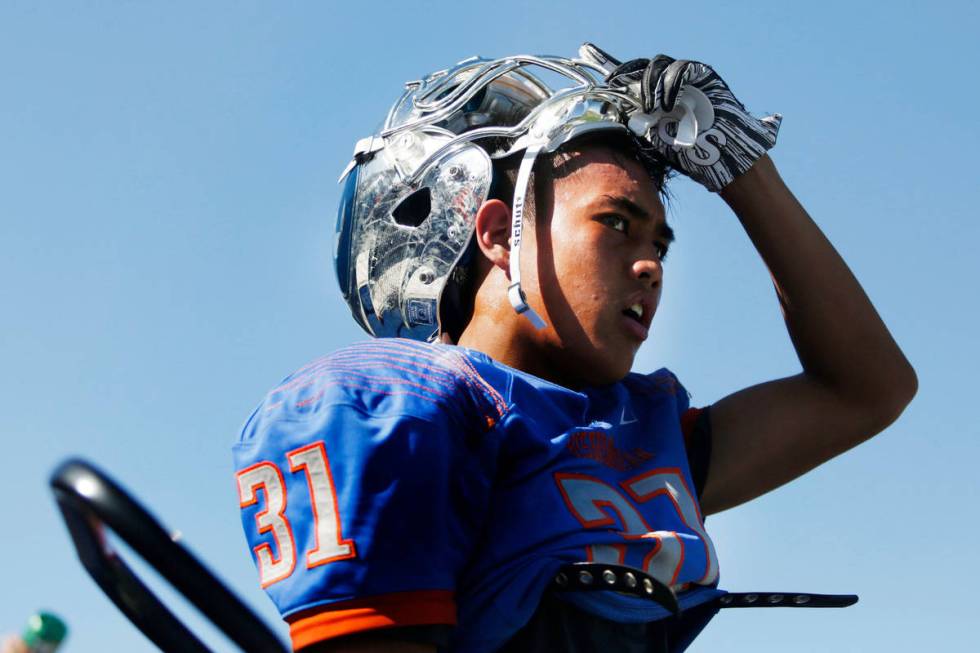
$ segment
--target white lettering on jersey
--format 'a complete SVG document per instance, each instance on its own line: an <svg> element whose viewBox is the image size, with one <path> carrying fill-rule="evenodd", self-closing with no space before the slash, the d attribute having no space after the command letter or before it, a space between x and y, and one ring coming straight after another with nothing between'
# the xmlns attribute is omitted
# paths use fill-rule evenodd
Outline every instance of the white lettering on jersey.
<svg viewBox="0 0 980 653"><path fill-rule="evenodd" d="M257 561L260 583L263 588L289 577L294 571L297 553L291 526L286 516L287 492L285 481L279 466L269 461L262 461L236 473L241 509L258 504L258 490L264 490L266 507L255 515L259 535L270 533L278 555L274 554L270 543L262 543L253 548ZM327 456L323 442L316 442L286 453L291 473L305 472L313 516L315 547L307 552L306 563L308 568L340 560L357 557L354 540L343 538L336 494Z"/></svg>
<svg viewBox="0 0 980 653"><path fill-rule="evenodd" d="M718 560L713 544L704 527L698 507L679 470L667 468L653 470L623 483L624 487L634 500L640 503L648 501L657 496L664 495L668 497L683 522L698 535L704 544L707 563L704 576L697 582L701 584L711 584L718 578ZM673 555L665 549L664 554L655 554L655 558L660 555ZM677 539L676 533L672 538ZM651 559L652 565L656 561Z"/></svg>
<svg viewBox="0 0 980 653"><path fill-rule="evenodd" d="M255 516L259 534L271 533L278 556L274 554L269 543L260 544L253 549L257 560L260 583L263 588L289 576L294 569L296 557L291 528L284 514L286 506L285 484L280 469L270 462L261 462L239 472L237 476L240 507L244 508L258 503L258 493L260 489L264 492L266 507Z"/></svg>
<svg viewBox="0 0 980 653"><path fill-rule="evenodd" d="M651 530L637 511L621 493L601 480L579 474L556 473L555 477L568 507L575 517L587 528L595 528L605 526L613 526L617 523L613 515L619 519L624 534L640 536Z"/></svg>
<svg viewBox="0 0 980 653"><path fill-rule="evenodd" d="M653 548L643 559L642 567L648 574L671 586L676 585L685 559L685 541L674 531L652 530L645 521L638 508L618 490L599 479L581 474L555 473L555 478L567 506L575 518L586 528L616 527L617 522L623 526L619 533L626 540L652 540ZM698 584L711 584L718 578L718 563L713 545L702 524L696 502L677 468L660 468L621 483L623 487L636 504L644 503L665 494L680 518L703 542L706 554L706 570ZM623 545L600 544L587 547L586 560L624 565L626 551Z"/></svg>
<svg viewBox="0 0 980 653"><path fill-rule="evenodd" d="M621 565L625 565L626 549L625 545L619 544L611 545L603 544L601 545L592 545L588 547L587 562Z"/></svg>
<svg viewBox="0 0 980 653"><path fill-rule="evenodd" d="M343 539L334 484L328 464L325 448L321 441L292 451L287 454L291 472L295 473L304 469L314 514L316 547L307 553L307 564L308 568L338 560L357 557L353 541Z"/></svg>
<svg viewBox="0 0 980 653"><path fill-rule="evenodd" d="M676 585L684 560L684 548L683 543L675 531L655 531L642 536L654 540L655 544L654 549L645 556L642 565L645 572L672 587Z"/></svg>

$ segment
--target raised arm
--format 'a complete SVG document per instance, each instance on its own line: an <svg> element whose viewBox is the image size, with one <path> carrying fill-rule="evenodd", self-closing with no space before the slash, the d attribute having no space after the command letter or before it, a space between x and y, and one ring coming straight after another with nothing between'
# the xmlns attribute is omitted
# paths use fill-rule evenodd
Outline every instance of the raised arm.
<svg viewBox="0 0 980 653"><path fill-rule="evenodd" d="M707 514L743 503L793 479L881 431L898 417L917 390L916 375L843 260L785 185L766 152L774 145L782 117L773 115L758 119L749 114L712 67L659 55L652 59L627 62L609 74L612 80L639 94L649 120L632 119L630 123L644 126L660 115L676 115L677 104L712 122L703 124L694 147L684 143L659 122L642 135L675 169L722 196L735 212L772 275L789 333L803 368L801 374L751 387L724 398L711 408L712 451L708 474L700 503Z"/></svg>
<svg viewBox="0 0 980 653"><path fill-rule="evenodd" d="M915 373L842 258L784 184L769 156L763 156L754 166L723 189L720 194L735 212L771 273L789 333L803 368L800 374L754 386L728 396L712 406L712 456L701 504L707 514L743 503L789 481L880 432L898 417L917 390Z"/></svg>

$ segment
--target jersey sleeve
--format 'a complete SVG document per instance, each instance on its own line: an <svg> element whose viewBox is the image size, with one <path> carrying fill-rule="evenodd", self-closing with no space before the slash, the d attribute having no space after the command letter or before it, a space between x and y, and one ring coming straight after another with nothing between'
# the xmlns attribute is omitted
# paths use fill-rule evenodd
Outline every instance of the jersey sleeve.
<svg viewBox="0 0 980 653"><path fill-rule="evenodd" d="M481 530L496 458L495 426L506 408L459 357L443 355L439 347L396 341L368 344L339 352L298 372L269 394L247 423L234 450L243 527L259 573L260 582L289 624L295 649L328 639L379 628L456 623L454 593L457 576Z"/></svg>
<svg viewBox="0 0 980 653"><path fill-rule="evenodd" d="M683 435L691 477L697 498L702 495L708 472L711 452L711 432L710 411L708 407L700 408L690 406L690 394L673 373L666 370L661 370L656 374L663 377L666 382L673 383L677 400L677 409Z"/></svg>
<svg viewBox="0 0 980 653"><path fill-rule="evenodd" d="M690 470L696 493L698 497L702 496L710 462L712 441L711 434L710 407L703 408L689 408L681 415L682 431L684 436Z"/></svg>
<svg viewBox="0 0 980 653"><path fill-rule="evenodd" d="M673 372L662 368L648 375L632 377L639 380L639 384L646 392L657 395L667 394L672 397L673 404L683 437L691 477L696 495L701 497L707 477L711 454L711 430L710 411L708 407L700 408L690 406L690 394Z"/></svg>

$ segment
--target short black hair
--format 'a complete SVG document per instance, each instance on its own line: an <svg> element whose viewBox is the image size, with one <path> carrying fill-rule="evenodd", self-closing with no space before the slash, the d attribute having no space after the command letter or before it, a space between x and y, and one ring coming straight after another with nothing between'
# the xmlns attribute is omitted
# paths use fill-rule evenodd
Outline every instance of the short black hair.
<svg viewBox="0 0 980 653"><path fill-rule="evenodd" d="M590 147L602 147L611 151L617 159L621 155L635 160L643 166L664 202L669 200L667 182L671 176L671 170L659 153L630 133L623 131L601 130L582 136L559 147L555 152L538 155L528 181L529 190L524 201L525 218L533 222L536 199L544 190L543 183L562 178L574 171L571 154ZM499 199L511 206L514 198L517 177L524 154L523 150L493 162L493 180L488 199Z"/></svg>

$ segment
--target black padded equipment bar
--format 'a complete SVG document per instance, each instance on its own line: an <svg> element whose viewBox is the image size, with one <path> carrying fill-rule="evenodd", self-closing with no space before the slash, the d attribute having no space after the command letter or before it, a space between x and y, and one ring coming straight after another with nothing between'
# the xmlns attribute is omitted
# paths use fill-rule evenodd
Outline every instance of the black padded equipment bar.
<svg viewBox="0 0 980 653"><path fill-rule="evenodd" d="M104 534L105 526L112 530L243 651L250 653L286 653L286 649L277 636L235 595L183 546L175 541L151 514L109 477L88 462L78 459L69 459L56 468L50 479L51 487L82 564L103 591L143 634L166 653L212 653L154 594L107 544Z"/></svg>

